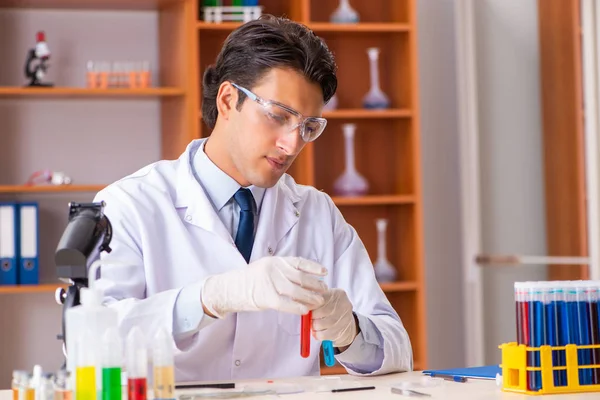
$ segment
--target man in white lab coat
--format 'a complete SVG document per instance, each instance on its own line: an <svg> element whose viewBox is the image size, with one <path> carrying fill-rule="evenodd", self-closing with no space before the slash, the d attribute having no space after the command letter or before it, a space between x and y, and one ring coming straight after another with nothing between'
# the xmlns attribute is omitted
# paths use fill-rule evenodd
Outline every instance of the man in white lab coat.
<svg viewBox="0 0 600 400"><path fill-rule="evenodd" d="M288 20L266 17L241 26L228 37L214 65L206 70L203 81L202 119L212 130L210 138L192 141L178 160L155 162L103 189L94 200L106 202L105 212L113 224L112 253L105 256L99 283L105 290L106 302L118 310L121 334L125 335L133 325L141 327L150 340L160 325L172 332L177 381L318 375L320 341L332 340L337 360L352 374L365 375L412 370L412 350L406 330L375 279L372 263L356 231L346 222L327 194L297 183L285 172L307 143L318 138L327 123L321 116L325 104L335 93L337 86L335 59L324 43L308 29ZM309 357L300 356L300 320L312 309L312 338Z"/></svg>

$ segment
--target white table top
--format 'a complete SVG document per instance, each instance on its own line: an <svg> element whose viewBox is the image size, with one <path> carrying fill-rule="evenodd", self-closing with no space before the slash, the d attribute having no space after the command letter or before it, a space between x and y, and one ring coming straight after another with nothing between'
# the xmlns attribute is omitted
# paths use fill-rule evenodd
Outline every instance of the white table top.
<svg viewBox="0 0 600 400"><path fill-rule="evenodd" d="M468 380L465 384L426 377L420 372L412 372L374 377L354 377L349 375L314 377L304 377L293 379L282 379L269 383L265 380L236 381L236 386L240 389L219 390L223 392L241 391L243 388L261 390L269 386L287 390L297 388L304 388L304 393L287 394L276 397L272 395L264 396L248 397L248 399L264 400L268 399L301 400L316 399L361 400L370 398L380 400L398 400L408 397L392 393L390 389L394 386L408 385L419 392L431 394L431 397L416 397L421 399L473 400L485 400L554 399L568 400L600 398L600 393L558 395L528 396L512 393L503 392L496 385L495 381L479 380ZM342 388L356 386L376 386L375 390L349 392L340 393L322 392L315 393L315 390L329 390L337 387ZM214 393L217 389L185 389L177 392L177 395L199 393ZM1 390L0 395L0 400L12 400L12 394L10 390ZM152 399L150 392L147 399Z"/></svg>

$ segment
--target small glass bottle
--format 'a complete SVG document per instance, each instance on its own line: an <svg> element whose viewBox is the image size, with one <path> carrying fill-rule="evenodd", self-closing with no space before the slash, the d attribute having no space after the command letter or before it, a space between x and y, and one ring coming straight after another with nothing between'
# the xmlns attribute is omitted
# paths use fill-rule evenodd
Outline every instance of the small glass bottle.
<svg viewBox="0 0 600 400"><path fill-rule="evenodd" d="M175 399L174 357L171 337L165 329L161 327L155 336L152 348L153 350L153 373L154 399Z"/></svg>
<svg viewBox="0 0 600 400"><path fill-rule="evenodd" d="M23 386L23 383L28 381L28 372L23 370L14 370L13 373L13 378L11 383L11 387L13 394L13 400L25 400L25 391L28 385Z"/></svg>
<svg viewBox="0 0 600 400"><path fill-rule="evenodd" d="M33 388L31 383L33 375L29 372L25 372L24 376L21 376L19 388L19 400L35 400L35 389Z"/></svg>
<svg viewBox="0 0 600 400"><path fill-rule="evenodd" d="M148 358L146 342L144 335L138 326L134 326L130 331L127 337L126 348L126 365L128 377L128 400L146 400L147 396L147 378Z"/></svg>
<svg viewBox="0 0 600 400"><path fill-rule="evenodd" d="M49 373L45 373L42 377L39 385L37 389L36 396L37 400L54 400L54 378L53 374Z"/></svg>
<svg viewBox="0 0 600 400"><path fill-rule="evenodd" d="M72 400L72 393L71 376L69 372L64 369L62 369L56 372L54 383L54 400Z"/></svg>
<svg viewBox="0 0 600 400"><path fill-rule="evenodd" d="M348 0L340 0L340 3L336 10L331 14L330 21L333 23L355 23L359 22L359 16L357 12L351 7Z"/></svg>

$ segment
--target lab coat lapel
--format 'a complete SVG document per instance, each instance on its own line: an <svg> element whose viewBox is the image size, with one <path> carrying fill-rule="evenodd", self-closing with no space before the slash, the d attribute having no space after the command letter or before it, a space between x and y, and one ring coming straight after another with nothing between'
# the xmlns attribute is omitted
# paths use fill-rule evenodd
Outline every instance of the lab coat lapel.
<svg viewBox="0 0 600 400"><path fill-rule="evenodd" d="M187 207L184 220L186 222L211 232L229 242L234 242L230 234L216 213L209 199L199 183L193 174L191 163L193 156L198 149L203 139L191 142L186 151L180 158L180 163L178 167L177 186L177 198L176 205L178 208L183 207Z"/></svg>
<svg viewBox="0 0 600 400"><path fill-rule="evenodd" d="M297 202L301 199L287 185L282 177L275 186L266 190L261 210L257 232L254 243L251 261L270 255L274 254L277 248L278 244L284 237L298 222L300 213L296 206Z"/></svg>

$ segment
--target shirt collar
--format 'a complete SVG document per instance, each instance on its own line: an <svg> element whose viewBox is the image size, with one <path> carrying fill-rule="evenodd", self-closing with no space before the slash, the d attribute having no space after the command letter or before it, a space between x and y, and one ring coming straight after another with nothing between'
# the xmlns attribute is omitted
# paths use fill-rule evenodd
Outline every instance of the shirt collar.
<svg viewBox="0 0 600 400"><path fill-rule="evenodd" d="M237 182L218 167L209 159L204 150L205 144L207 140L204 140L195 154L193 160L193 172L200 184L203 188L214 207L217 212L221 210L226 205L241 186ZM247 187L252 192L257 208L259 213L265 192L265 188L258 187L254 185Z"/></svg>

